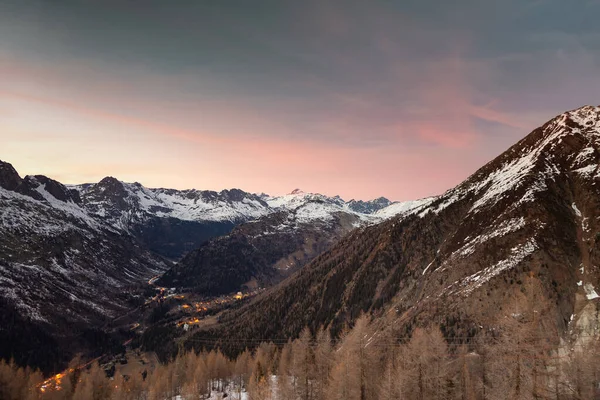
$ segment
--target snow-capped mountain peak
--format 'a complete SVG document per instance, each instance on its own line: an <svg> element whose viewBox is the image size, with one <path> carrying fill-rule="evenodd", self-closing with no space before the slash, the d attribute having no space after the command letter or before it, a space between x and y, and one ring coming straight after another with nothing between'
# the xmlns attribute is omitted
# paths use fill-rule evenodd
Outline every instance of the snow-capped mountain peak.
<svg viewBox="0 0 600 400"><path fill-rule="evenodd" d="M562 114L563 117L567 117L583 127L590 128L596 128L595 132L598 133L598 129L600 129L600 106L595 106L587 105L576 109Z"/></svg>
<svg viewBox="0 0 600 400"><path fill-rule="evenodd" d="M296 209L310 202L316 202L334 204L338 204L341 208L345 202L338 198L333 198L317 193L308 193L297 189L288 194L281 196L267 197L265 200L270 207L274 209L282 209L291 210Z"/></svg>
<svg viewBox="0 0 600 400"><path fill-rule="evenodd" d="M438 197L426 211L438 212L452 204L470 196L477 198L470 211L476 213L503 201L511 201L515 207L527 202L531 202L547 188L548 182L556 180L559 175L568 171L589 176L596 175L600 145L600 107L592 106L586 106L560 114L521 140L500 156L487 164L476 172L463 183Z"/></svg>

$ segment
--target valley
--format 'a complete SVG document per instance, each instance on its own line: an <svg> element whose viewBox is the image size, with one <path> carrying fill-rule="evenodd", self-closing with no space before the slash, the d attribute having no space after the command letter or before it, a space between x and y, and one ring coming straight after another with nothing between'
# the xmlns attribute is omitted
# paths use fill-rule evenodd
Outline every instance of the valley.
<svg viewBox="0 0 600 400"><path fill-rule="evenodd" d="M16 363L41 368L48 377L35 385L39 393L60 393L79 379L113 379L112 393L134 384L165 396L179 396L186 392L244 394L262 398L270 391L303 393L315 400L354 387L368 398L398 395L398 389L429 398L444 398L440 392L477 399L511 390L515 398L551 393L568 398L570 389L587 393L594 378L586 375L584 390L576 380L578 365L595 372L588 358L597 354L600 275L598 253L600 194L597 183L600 141L600 107L587 106L554 117L452 189L438 196L399 204L380 199L368 203L296 191L284 196L251 195L237 190L219 192L156 190L107 178L96 185L66 186L41 176L20 178L8 163L2 163L3 298L19 318L19 329L33 329L49 352L63 347L75 361L44 354L36 359L15 358ZM195 244L195 248L173 261L138 232L168 214L170 241L188 234L173 218L192 221L228 221L232 229ZM414 373L424 365L444 372L415 387ZM14 348L39 348L39 343L8 338L5 354ZM179 366L205 371L170 384L185 375ZM185 379L202 379L199 389L187 389ZM506 380L489 380L486 374L500 374L509 370ZM290 386L289 377L302 378L306 383ZM394 386L384 380L386 376L404 382ZM40 305L39 299L54 306L48 309ZM417 354L425 354L428 361L418 361ZM323 382L317 369L324 368ZM339 369L354 366L346 374Z"/></svg>
<svg viewBox="0 0 600 400"><path fill-rule="evenodd" d="M551 0L187 1L94 1L0 0L0 400L600 400L600 104L600 0L570 1Z"/></svg>
<svg viewBox="0 0 600 400"><path fill-rule="evenodd" d="M137 183L130 184L108 177L95 184L65 185L41 175L21 177L9 163L0 162L0 270L0 302L5 303L7 328L1 332L0 356L42 369L46 373L56 373L64 369L71 358L80 353L85 357L95 357L108 351L119 352L123 343L165 317L175 327L180 320L197 326L196 318L213 315L233 305L238 291L247 300L292 274L354 227L374 223L388 217L388 208L398 205L384 199L360 203L299 191L277 197L250 194L237 189L218 192L192 190L148 189ZM183 305L188 305L200 314L189 315ZM155 290L156 282L172 290ZM39 341L47 343L42 351L36 350ZM198 247L177 263L186 250ZM29 341L16 332L28 332ZM138 323L137 333L128 328ZM201 284L191 284L203 276ZM186 296L189 304L183 302L180 296ZM237 250L223 251L224 246ZM199 255L204 264L197 265ZM173 271L163 276L174 265Z"/></svg>

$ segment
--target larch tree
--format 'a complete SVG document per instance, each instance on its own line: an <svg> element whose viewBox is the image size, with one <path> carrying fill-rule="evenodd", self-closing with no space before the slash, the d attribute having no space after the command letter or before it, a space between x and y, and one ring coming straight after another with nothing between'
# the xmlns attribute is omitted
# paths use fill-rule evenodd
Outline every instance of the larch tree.
<svg viewBox="0 0 600 400"><path fill-rule="evenodd" d="M0 360L0 398L10 400L22 399L26 391L27 381L24 371L20 368L12 361L7 364L4 360Z"/></svg>
<svg viewBox="0 0 600 400"><path fill-rule="evenodd" d="M208 354L206 358L206 363L209 380L208 381L208 385L209 389L208 394L210 395L213 390L218 390L216 383L217 371L217 360L218 356L216 350L211 350Z"/></svg>
<svg viewBox="0 0 600 400"><path fill-rule="evenodd" d="M304 328L300 335L300 337L292 343L292 374L295 378L296 382L296 394L299 399L304 400L312 400L312 385L315 377L314 372L314 356L312 346L312 336L308 328Z"/></svg>
<svg viewBox="0 0 600 400"><path fill-rule="evenodd" d="M539 280L531 274L524 281L519 291L514 292L508 307L510 314L506 315L501 319L496 335L492 337L489 345L487 362L489 374L486 390L487 397L492 400L504 398L508 395L514 399L532 399L548 397L551 393L552 379L549 368L552 363L552 351L557 347L558 341L557 327L539 316L552 313L552 307Z"/></svg>
<svg viewBox="0 0 600 400"><path fill-rule="evenodd" d="M256 358L255 359L253 368L248 385L248 392L250 400L270 400L272 392L271 383L269 378L267 374L267 368L262 364L260 359Z"/></svg>
<svg viewBox="0 0 600 400"><path fill-rule="evenodd" d="M351 364L354 360L353 354L346 349L340 348L338 351L335 362L332 369L329 383L326 389L327 399L336 400L360 400L360 386L357 382L356 377L356 368Z"/></svg>
<svg viewBox="0 0 600 400"><path fill-rule="evenodd" d="M461 400L477 400L476 387L475 383L477 379L474 376L473 372L474 366L479 362L479 357L475 355L471 355L467 345L463 344L457 350L456 358L453 363L457 383L454 398Z"/></svg>
<svg viewBox="0 0 600 400"><path fill-rule="evenodd" d="M75 388L73 395L73 399L105 400L109 400L113 396L114 388L114 383L107 379L105 372L100 367L97 363L93 363L89 369L89 370L83 372L80 377L80 381Z"/></svg>
<svg viewBox="0 0 600 400"><path fill-rule="evenodd" d="M317 332L316 339L316 343L314 349L314 362L315 366L314 369L315 373L314 398L318 400L326 400L325 391L329 382L331 366L333 359L333 350L330 333L327 329L322 328Z"/></svg>
<svg viewBox="0 0 600 400"><path fill-rule="evenodd" d="M390 357L386 364L380 384L379 389L379 398L382 400L391 400L404 399L405 389L405 378L404 371L401 364L403 358L401 355L401 351L397 351L395 357Z"/></svg>
<svg viewBox="0 0 600 400"><path fill-rule="evenodd" d="M354 326L344 337L337 351L327 391L328 398L358 400L373 400L377 399L379 388L379 377L381 373L379 363L379 355L375 334L368 329L368 316L362 315L356 322Z"/></svg>
<svg viewBox="0 0 600 400"><path fill-rule="evenodd" d="M209 376L204 354L200 352L197 356L192 350L186 356L187 359L185 363L186 367L186 377L182 387L182 393L186 396L195 397L199 395L204 395L208 394L208 386Z"/></svg>
<svg viewBox="0 0 600 400"><path fill-rule="evenodd" d="M278 396L279 400L296 400L296 379L292 372L293 363L292 346L292 342L288 341L283 347L280 354L278 365L277 380Z"/></svg>
<svg viewBox="0 0 600 400"><path fill-rule="evenodd" d="M235 364L233 368L234 378L236 390L238 394L238 398L241 399L243 391L247 384L251 371L251 356L248 350L246 350L239 355L235 361Z"/></svg>
<svg viewBox="0 0 600 400"><path fill-rule="evenodd" d="M407 381L406 394L408 398L421 400L430 399L442 399L446 397L446 386L448 374L447 363L448 346L438 327L426 329L418 328L415 329L403 355L404 374L410 379Z"/></svg>
<svg viewBox="0 0 600 400"><path fill-rule="evenodd" d="M113 399L124 400L140 400L143 396L147 390L140 374L133 374L133 375L126 377L115 378L115 389L113 395Z"/></svg>
<svg viewBox="0 0 600 400"><path fill-rule="evenodd" d="M162 400L171 396L171 381L170 372L166 366L162 365L157 365L153 372L148 376L146 380L148 383L148 396L150 400Z"/></svg>
<svg viewBox="0 0 600 400"><path fill-rule="evenodd" d="M229 360L219 351L217 353L215 369L216 377L218 384L218 391L223 392L225 387L227 384L228 379L231 375L231 371L230 364Z"/></svg>

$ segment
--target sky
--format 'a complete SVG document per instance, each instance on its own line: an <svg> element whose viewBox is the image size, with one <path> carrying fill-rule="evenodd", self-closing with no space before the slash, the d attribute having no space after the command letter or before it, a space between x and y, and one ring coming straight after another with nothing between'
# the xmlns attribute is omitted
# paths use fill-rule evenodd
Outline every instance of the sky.
<svg viewBox="0 0 600 400"><path fill-rule="evenodd" d="M600 0L363 0L244 1L224 0L53 0L0 0L0 159L12 163L21 174L44 174L65 183L97 182L107 175L153 187L213 189L238 188L257 193L284 194L295 189L364 200L385 196L393 200L406 200L439 194L456 185L545 121L560 113L587 104L600 105Z"/></svg>

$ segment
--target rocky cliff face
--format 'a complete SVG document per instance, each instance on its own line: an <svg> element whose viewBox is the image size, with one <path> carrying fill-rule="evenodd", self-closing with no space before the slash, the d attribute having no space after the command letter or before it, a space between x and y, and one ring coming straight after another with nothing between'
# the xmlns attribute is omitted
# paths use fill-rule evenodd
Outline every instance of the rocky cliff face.
<svg viewBox="0 0 600 400"><path fill-rule="evenodd" d="M352 200L348 202L348 207L352 210L361 213L368 214L372 214L385 208L393 204L391 201L384 197L381 197L367 202L360 200Z"/></svg>
<svg viewBox="0 0 600 400"><path fill-rule="evenodd" d="M0 187L1 187L7 190L14 190L18 187L21 182L21 178L17 172L11 164L4 162L0 161Z"/></svg>

